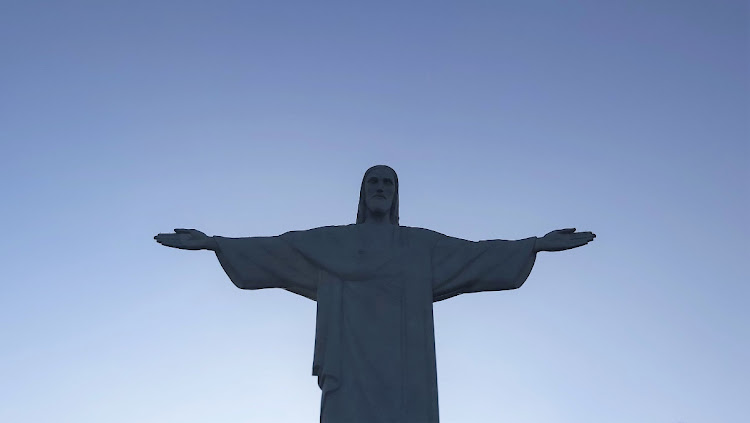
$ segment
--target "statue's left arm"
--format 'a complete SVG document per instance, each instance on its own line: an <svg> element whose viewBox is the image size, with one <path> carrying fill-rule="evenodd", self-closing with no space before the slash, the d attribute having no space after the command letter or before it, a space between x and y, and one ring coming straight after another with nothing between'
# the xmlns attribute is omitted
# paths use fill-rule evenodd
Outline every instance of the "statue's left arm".
<svg viewBox="0 0 750 423"><path fill-rule="evenodd" d="M476 242L446 236L439 234L431 252L432 267L433 301L440 301L464 293L507 290L519 288L529 276L538 252L543 251L559 251L579 247L593 240L595 235L589 232L576 233L574 228L553 231L541 238L533 237L515 241L498 240L480 241Z"/></svg>
<svg viewBox="0 0 750 423"><path fill-rule="evenodd" d="M536 257L536 237L514 241L492 240L475 242L446 236L441 236L434 246L431 253L432 273L433 301L440 301L461 294L474 292L507 290L519 288L529 276Z"/></svg>

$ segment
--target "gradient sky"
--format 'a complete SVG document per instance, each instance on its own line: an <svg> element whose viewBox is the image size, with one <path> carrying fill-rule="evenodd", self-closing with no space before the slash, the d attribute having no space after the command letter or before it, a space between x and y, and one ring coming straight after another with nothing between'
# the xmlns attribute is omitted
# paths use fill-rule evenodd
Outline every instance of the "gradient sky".
<svg viewBox="0 0 750 423"><path fill-rule="evenodd" d="M151 237L178 227L198 228L211 235L256 236L354 222L361 176L371 164L389 164L400 174L401 225L424 227L464 239L519 239L570 226L598 233L596 241L575 251L540 253L528 282L517 291L463 295L434 305L442 423L713 423L745 421L750 411L748 244L750 201L750 7L746 1L318 1L0 1L0 183L4 240L0 245L0 422L147 423L313 422L318 420L320 392L311 373L316 303L281 290L240 291L231 284L212 253L172 250L156 244Z"/></svg>

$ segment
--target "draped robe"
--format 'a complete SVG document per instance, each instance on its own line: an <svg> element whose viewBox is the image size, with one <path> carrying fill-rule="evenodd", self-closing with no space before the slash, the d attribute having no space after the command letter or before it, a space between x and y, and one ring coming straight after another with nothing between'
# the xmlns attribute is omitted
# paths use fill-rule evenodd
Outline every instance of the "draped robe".
<svg viewBox="0 0 750 423"><path fill-rule="evenodd" d="M244 289L281 288L317 301L317 313L313 371L322 392L320 422L328 423L438 423L438 396L432 303L465 293L519 288L529 275L535 259L534 238L515 241L495 240L474 242L451 237L426 229L392 225L384 241L376 242L368 238L363 225L352 224L289 232L275 237L232 238L216 237L219 248L216 254L225 272L237 287Z"/></svg>

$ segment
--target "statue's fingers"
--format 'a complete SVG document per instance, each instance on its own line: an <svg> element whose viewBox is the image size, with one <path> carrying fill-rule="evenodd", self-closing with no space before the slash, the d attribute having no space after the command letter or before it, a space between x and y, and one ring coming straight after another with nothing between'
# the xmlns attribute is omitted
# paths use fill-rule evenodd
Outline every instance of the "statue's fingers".
<svg viewBox="0 0 750 423"><path fill-rule="evenodd" d="M574 234L575 237L586 238L591 239L593 240L597 236L591 232L580 232L582 233L578 233Z"/></svg>
<svg viewBox="0 0 750 423"><path fill-rule="evenodd" d="M567 234L571 234L575 232L576 228L567 228L558 230L556 231L558 232Z"/></svg>
<svg viewBox="0 0 750 423"><path fill-rule="evenodd" d="M575 245L576 247L584 245L590 242L590 238L575 238L571 240Z"/></svg>
<svg viewBox="0 0 750 423"><path fill-rule="evenodd" d="M158 239L159 242L166 243L171 244L169 245L182 243L185 235L173 233L171 234L161 234Z"/></svg>
<svg viewBox="0 0 750 423"><path fill-rule="evenodd" d="M186 234L190 232L190 229L179 228L175 228L177 229L174 229L174 232L179 234L183 233Z"/></svg>
<svg viewBox="0 0 750 423"><path fill-rule="evenodd" d="M167 239L160 242L160 244L171 247L178 248L183 248L185 244L182 240L174 238L170 238L172 239Z"/></svg>

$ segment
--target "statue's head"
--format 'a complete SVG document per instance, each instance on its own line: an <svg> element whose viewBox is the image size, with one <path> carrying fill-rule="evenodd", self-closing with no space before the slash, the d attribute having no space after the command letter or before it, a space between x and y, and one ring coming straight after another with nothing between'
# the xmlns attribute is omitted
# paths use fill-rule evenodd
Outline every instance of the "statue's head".
<svg viewBox="0 0 750 423"><path fill-rule="evenodd" d="M364 223L368 216L375 215L387 215L391 224L398 225L399 223L398 180L396 172L388 166L384 165L377 165L368 169L365 173L362 182L356 224Z"/></svg>

